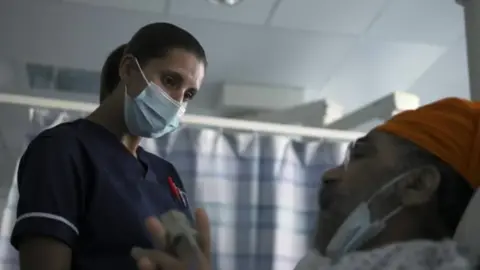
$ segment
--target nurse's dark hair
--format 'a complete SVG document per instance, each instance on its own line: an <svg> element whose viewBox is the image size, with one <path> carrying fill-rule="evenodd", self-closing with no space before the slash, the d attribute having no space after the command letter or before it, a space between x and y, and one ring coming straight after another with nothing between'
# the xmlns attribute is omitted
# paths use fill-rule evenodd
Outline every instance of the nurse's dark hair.
<svg viewBox="0 0 480 270"><path fill-rule="evenodd" d="M464 177L460 174L448 164L435 155L411 142L397 136L391 135L402 153L400 153L402 162L400 170L403 171L424 165L430 165L435 167L438 171L441 177L439 186L437 190L438 212L439 216L448 230L450 236L453 236L463 214L470 200L474 193L474 190Z"/></svg>
<svg viewBox="0 0 480 270"><path fill-rule="evenodd" d="M116 49L109 55L102 71L102 78L100 100L103 101L116 87L120 81L119 72L119 66L123 55L130 55L134 56L142 67L146 65L152 59L165 57L171 49L182 49L193 54L206 66L207 64L206 54L203 48L197 39L191 34L185 30L179 27L169 23L158 22L149 24L138 30L127 44L122 45Z"/></svg>
<svg viewBox="0 0 480 270"><path fill-rule="evenodd" d="M125 49L127 46L127 44L122 44L110 53L105 62L101 72L100 87L100 103L111 94L120 82L119 69L120 63L124 54Z"/></svg>
<svg viewBox="0 0 480 270"><path fill-rule="evenodd" d="M125 52L125 54L130 54L137 58L141 66L146 65L152 59L165 57L170 50L175 49L182 49L191 53L197 57L202 62L207 65L206 53L197 39L191 34L185 30L175 25L169 23L160 22L148 24L137 31L127 45Z"/></svg>

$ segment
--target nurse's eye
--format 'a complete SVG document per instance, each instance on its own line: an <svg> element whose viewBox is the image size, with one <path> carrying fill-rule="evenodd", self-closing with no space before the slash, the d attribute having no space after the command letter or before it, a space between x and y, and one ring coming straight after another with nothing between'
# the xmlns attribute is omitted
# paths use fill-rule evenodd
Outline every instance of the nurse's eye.
<svg viewBox="0 0 480 270"><path fill-rule="evenodd" d="M168 75L164 75L162 78L162 84L166 87L170 89L177 89L181 87L182 82L181 78L179 78L176 76Z"/></svg>
<svg viewBox="0 0 480 270"><path fill-rule="evenodd" d="M184 97L184 101L188 101L192 100L195 95L197 92L197 90L195 89L189 89L185 92Z"/></svg>

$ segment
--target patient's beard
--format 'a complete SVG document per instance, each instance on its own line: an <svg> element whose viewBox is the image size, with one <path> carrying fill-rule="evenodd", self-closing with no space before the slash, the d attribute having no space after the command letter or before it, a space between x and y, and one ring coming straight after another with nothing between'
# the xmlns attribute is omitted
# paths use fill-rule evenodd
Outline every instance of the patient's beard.
<svg viewBox="0 0 480 270"><path fill-rule="evenodd" d="M319 252L320 254L325 255L326 248L333 236L336 232L343 222L343 218L340 218L332 216L331 213L325 212L323 214L319 214L317 221L317 225L315 229L314 238L313 248Z"/></svg>

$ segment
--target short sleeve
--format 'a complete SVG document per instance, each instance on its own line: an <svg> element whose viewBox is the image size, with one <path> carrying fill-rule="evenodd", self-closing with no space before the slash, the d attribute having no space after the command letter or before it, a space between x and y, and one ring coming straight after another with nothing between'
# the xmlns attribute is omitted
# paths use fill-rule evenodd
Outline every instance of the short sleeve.
<svg viewBox="0 0 480 270"><path fill-rule="evenodd" d="M81 171L80 145L76 138L57 136L42 136L34 139L25 152L20 161L17 176L19 196L17 208L17 219L12 234L11 243L17 249L21 240L30 236L45 236L54 238L72 247L79 233L78 227L80 211L80 205L83 197L81 193L83 182Z"/></svg>

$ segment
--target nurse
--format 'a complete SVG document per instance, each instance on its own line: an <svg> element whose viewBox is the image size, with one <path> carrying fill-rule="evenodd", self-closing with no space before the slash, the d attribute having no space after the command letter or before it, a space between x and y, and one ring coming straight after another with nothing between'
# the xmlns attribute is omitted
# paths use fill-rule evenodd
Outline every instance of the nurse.
<svg viewBox="0 0 480 270"><path fill-rule="evenodd" d="M141 138L158 138L176 129L189 101L193 99L203 81L207 62L204 50L198 41L188 32L174 25L166 23L152 23L140 29L125 46L120 47L108 58L102 73L101 105L87 118L65 123L43 132L31 142L21 159L18 172L19 197L16 222L10 242L19 251L21 270L45 269L52 270L74 269L78 270L137 269L135 260L129 255L133 246L153 247L150 237L144 226L145 217L160 215L168 210L177 209L190 216L189 207L185 198L182 183L174 167L169 162L142 149L139 145Z"/></svg>

